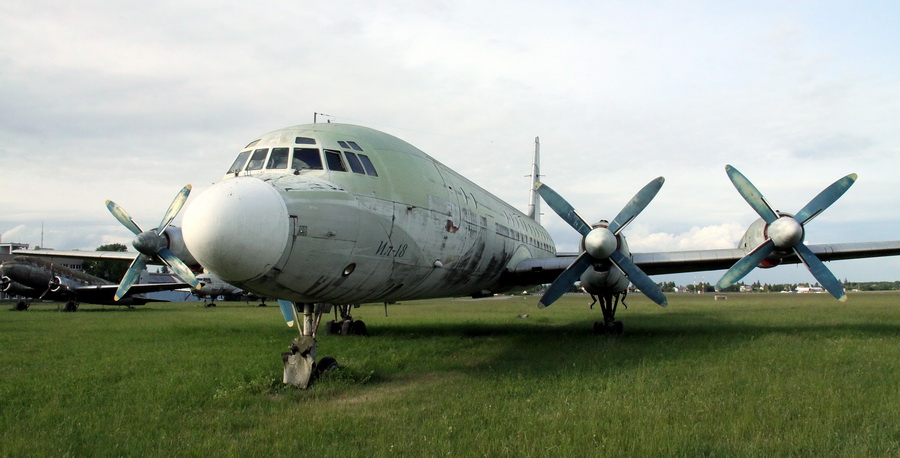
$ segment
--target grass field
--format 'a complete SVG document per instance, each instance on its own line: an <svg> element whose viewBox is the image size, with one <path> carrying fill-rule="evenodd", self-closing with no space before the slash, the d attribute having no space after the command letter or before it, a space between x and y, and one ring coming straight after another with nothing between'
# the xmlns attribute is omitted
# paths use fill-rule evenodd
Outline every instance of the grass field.
<svg viewBox="0 0 900 458"><path fill-rule="evenodd" d="M281 355L297 332L284 326L278 308L225 302L209 310L195 303L152 305L132 310L86 305L77 313L56 313L56 305L40 304L25 312L0 312L0 456L124 455L475 456L715 455L900 456L900 293L851 293L846 304L824 295L770 294L730 294L727 301L714 301L712 296L669 294L670 306L664 310L639 297L631 297L628 310L619 310L627 335L615 338L592 335L589 330L600 311L589 311L585 296L567 296L546 310L537 310L535 297L472 301L445 299L391 305L386 318L381 303L356 309L355 316L366 321L371 337L320 336L319 356L334 355L342 366L306 392L281 386Z"/></svg>

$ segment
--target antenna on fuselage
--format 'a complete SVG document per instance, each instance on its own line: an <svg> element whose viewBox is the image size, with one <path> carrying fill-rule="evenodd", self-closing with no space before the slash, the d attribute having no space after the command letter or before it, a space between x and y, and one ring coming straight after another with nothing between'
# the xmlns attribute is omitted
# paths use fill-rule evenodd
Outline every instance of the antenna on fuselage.
<svg viewBox="0 0 900 458"><path fill-rule="evenodd" d="M531 175L531 182L529 198L529 202L526 213L528 217L539 223L540 223L540 198L535 187L536 183L540 181L541 176L539 171L540 155L540 142L539 137L535 137L535 143Z"/></svg>
<svg viewBox="0 0 900 458"><path fill-rule="evenodd" d="M332 118L334 117L331 115L322 113L314 112L314 124L318 122L317 121L318 116L323 116L327 117ZM327 123L331 123L331 119L329 119L328 118Z"/></svg>

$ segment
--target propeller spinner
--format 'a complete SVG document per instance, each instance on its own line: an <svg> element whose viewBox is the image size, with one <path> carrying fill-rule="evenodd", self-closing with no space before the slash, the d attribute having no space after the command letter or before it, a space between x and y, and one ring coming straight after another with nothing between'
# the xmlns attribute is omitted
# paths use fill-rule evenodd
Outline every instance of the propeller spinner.
<svg viewBox="0 0 900 458"><path fill-rule="evenodd" d="M590 227L567 201L549 187L542 183L536 183L535 188L548 205L565 221L584 237L584 252L554 280L540 301L541 307L549 306L565 293L591 265L607 260L611 262L624 273L629 280L649 298L661 306L667 306L667 300L657 284L619 250L618 235L634 218L642 212L659 191L665 181L663 177L659 177L646 184L618 214L607 227Z"/></svg>
<svg viewBox="0 0 900 458"><path fill-rule="evenodd" d="M726 165L726 172L740 194L766 223L766 240L749 252L726 272L716 285L716 289L724 289L739 281L775 251L786 252L793 251L807 267L816 279L837 299L843 302L847 299L842 285L830 271L803 242L805 234L804 226L831 205L847 191L857 178L856 174L852 173L836 181L816 196L794 216L777 212L772 208L759 191L747 178L731 165Z"/></svg>
<svg viewBox="0 0 900 458"><path fill-rule="evenodd" d="M189 267L168 249L168 241L163 234L169 226L186 201L191 189L191 185L186 185L174 198L158 227L143 232L125 210L114 202L107 200L106 205L109 210L118 221L136 235L132 243L139 254L133 262L122 279L115 295L115 301L123 297L134 282L138 280L141 272L152 259L156 258L160 259L174 271L177 276L195 288L197 284L197 280Z"/></svg>

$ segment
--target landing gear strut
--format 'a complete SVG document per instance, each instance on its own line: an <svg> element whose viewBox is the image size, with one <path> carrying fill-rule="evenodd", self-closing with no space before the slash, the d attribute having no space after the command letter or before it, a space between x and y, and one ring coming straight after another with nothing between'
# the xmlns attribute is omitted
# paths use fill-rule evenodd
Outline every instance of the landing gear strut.
<svg viewBox="0 0 900 458"><path fill-rule="evenodd" d="M306 389L314 378L324 371L337 366L337 362L333 357L325 356L316 364L316 352L317 348L316 333L323 314L330 312L331 304L313 303L295 303L293 305L295 321L299 321L298 326L300 336L294 339L287 352L281 354L284 365L283 383L290 384L302 389ZM354 323L351 318L344 321ZM349 305L346 310L349 317ZM359 321L355 323L363 323Z"/></svg>
<svg viewBox="0 0 900 458"><path fill-rule="evenodd" d="M628 291L617 294L604 294L597 296L591 294L593 301L590 305L591 309L599 301L602 314L604 319L603 322L595 321L593 327L594 334L611 335L622 335L624 331L623 322L615 320L615 315L620 299L623 306L627 307L625 300Z"/></svg>

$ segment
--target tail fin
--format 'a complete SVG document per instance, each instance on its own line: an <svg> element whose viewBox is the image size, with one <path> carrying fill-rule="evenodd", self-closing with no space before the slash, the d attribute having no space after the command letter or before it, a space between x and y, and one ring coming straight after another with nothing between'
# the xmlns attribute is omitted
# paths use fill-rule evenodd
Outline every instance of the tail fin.
<svg viewBox="0 0 900 458"><path fill-rule="evenodd" d="M539 137L535 137L535 144L531 176L531 181L529 202L526 215L540 224L540 197L536 191L535 186L540 179L540 142Z"/></svg>

